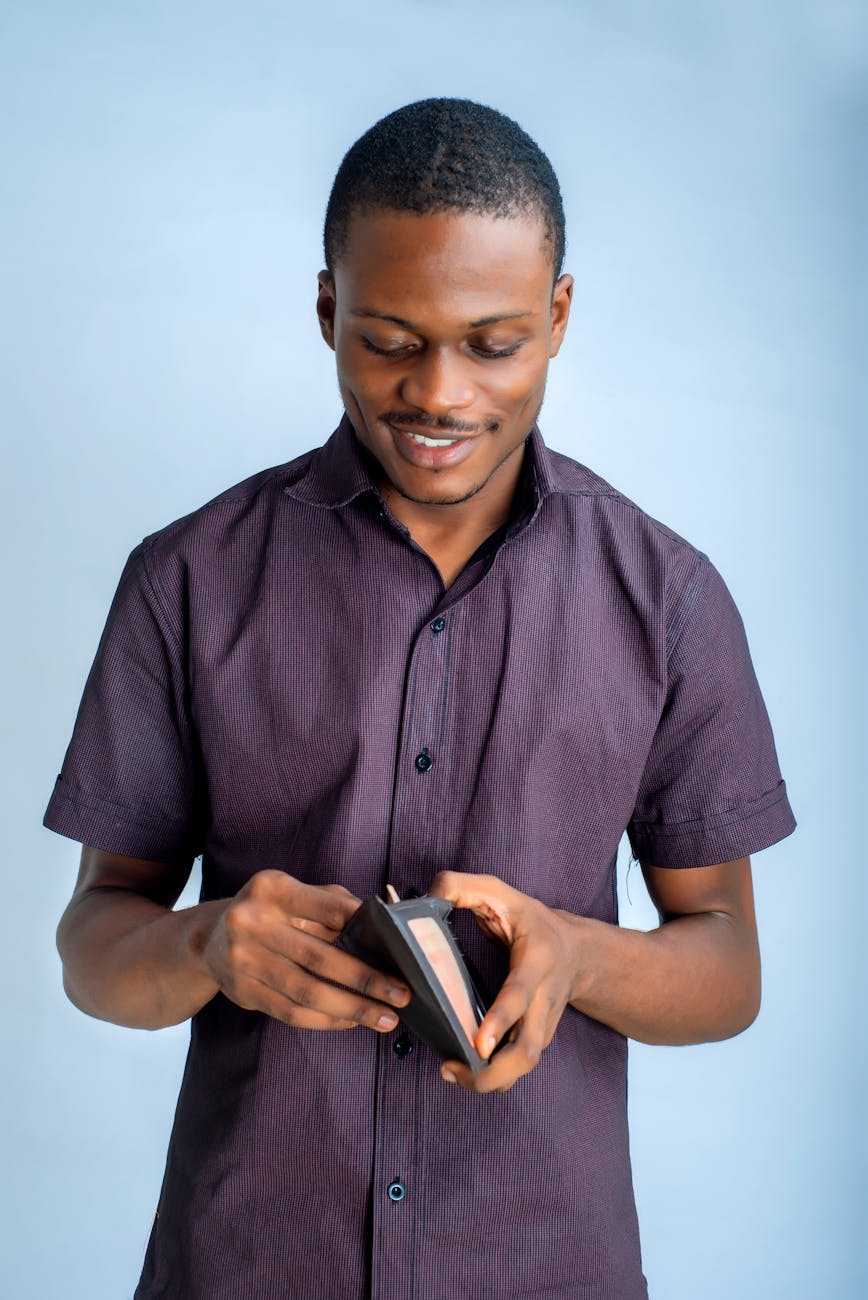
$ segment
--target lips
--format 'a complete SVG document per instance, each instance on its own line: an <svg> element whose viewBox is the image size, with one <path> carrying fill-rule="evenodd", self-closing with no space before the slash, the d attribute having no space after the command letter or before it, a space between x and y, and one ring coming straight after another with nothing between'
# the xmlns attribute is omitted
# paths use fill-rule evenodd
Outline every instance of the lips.
<svg viewBox="0 0 868 1300"><path fill-rule="evenodd" d="M417 467L433 469L453 466L460 463L470 455L477 440L475 436L459 436L448 445L437 447L426 446L415 441L410 433L414 433L431 438L453 438L449 431L420 428L404 429L388 423L396 447L402 458Z"/></svg>

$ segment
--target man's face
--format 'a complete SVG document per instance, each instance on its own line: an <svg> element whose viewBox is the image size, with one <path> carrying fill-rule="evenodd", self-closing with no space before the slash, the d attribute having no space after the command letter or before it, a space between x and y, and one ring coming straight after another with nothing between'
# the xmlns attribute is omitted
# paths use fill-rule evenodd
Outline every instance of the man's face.
<svg viewBox="0 0 868 1300"><path fill-rule="evenodd" d="M353 213L344 252L334 268L334 279L322 271L317 309L324 337L336 353L338 380L345 408L361 442L378 461L388 482L407 500L425 505L454 505L478 494L491 505L505 486L515 485L524 443L542 404L549 359L559 351L569 313L573 278L563 275L552 292L552 264L542 221L531 217L503 218L460 212L429 214L381 211ZM412 435L438 440L436 446L422 445Z"/></svg>

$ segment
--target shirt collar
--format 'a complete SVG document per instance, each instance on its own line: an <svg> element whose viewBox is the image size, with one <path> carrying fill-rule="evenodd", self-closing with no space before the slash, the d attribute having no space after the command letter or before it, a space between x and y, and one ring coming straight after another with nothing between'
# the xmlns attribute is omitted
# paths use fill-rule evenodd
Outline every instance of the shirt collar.
<svg viewBox="0 0 868 1300"><path fill-rule="evenodd" d="M287 495L311 505L329 508L342 507L366 491L380 495L376 483L377 467L373 457L360 443L348 417L345 413L338 427L324 445L314 452L305 474L296 482L287 485L284 490ZM555 480L550 454L543 441L539 428L536 423L525 441L528 452L523 461L522 475L516 500L516 522L529 522L536 514L542 501L551 493L559 490Z"/></svg>

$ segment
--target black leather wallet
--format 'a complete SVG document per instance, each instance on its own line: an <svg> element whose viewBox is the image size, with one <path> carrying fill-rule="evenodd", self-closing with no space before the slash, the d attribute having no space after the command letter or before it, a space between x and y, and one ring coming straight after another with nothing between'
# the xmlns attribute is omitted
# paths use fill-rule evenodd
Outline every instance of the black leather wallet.
<svg viewBox="0 0 868 1300"><path fill-rule="evenodd" d="M342 931L339 942L346 950L377 969L401 977L409 987L413 996L404 1008L395 1008L403 1023L415 1033L443 1059L461 1060L476 1072L488 1064L473 1047L472 1038L489 1005L474 981L446 918L454 906L449 900L425 896L389 903L373 896L366 898Z"/></svg>

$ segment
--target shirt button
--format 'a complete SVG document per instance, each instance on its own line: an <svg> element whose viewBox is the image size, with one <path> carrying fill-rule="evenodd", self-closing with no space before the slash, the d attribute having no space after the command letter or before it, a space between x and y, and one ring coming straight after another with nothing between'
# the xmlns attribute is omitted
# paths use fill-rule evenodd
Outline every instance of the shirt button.
<svg viewBox="0 0 868 1300"><path fill-rule="evenodd" d="M435 635L439 634L445 628L446 622L445 617L439 616L430 623L431 632Z"/></svg>
<svg viewBox="0 0 868 1300"><path fill-rule="evenodd" d="M418 771L422 773L429 771L433 766L434 760L426 746L417 756L415 760L415 766Z"/></svg>
<svg viewBox="0 0 868 1300"><path fill-rule="evenodd" d="M402 1059L410 1055L414 1049L413 1043L408 1034L402 1033L396 1037L393 1043L393 1051L398 1058Z"/></svg>
<svg viewBox="0 0 868 1300"><path fill-rule="evenodd" d="M405 1197L405 1188L403 1184L400 1180L393 1180L389 1185L387 1189L387 1193L390 1199L394 1202L399 1202Z"/></svg>

